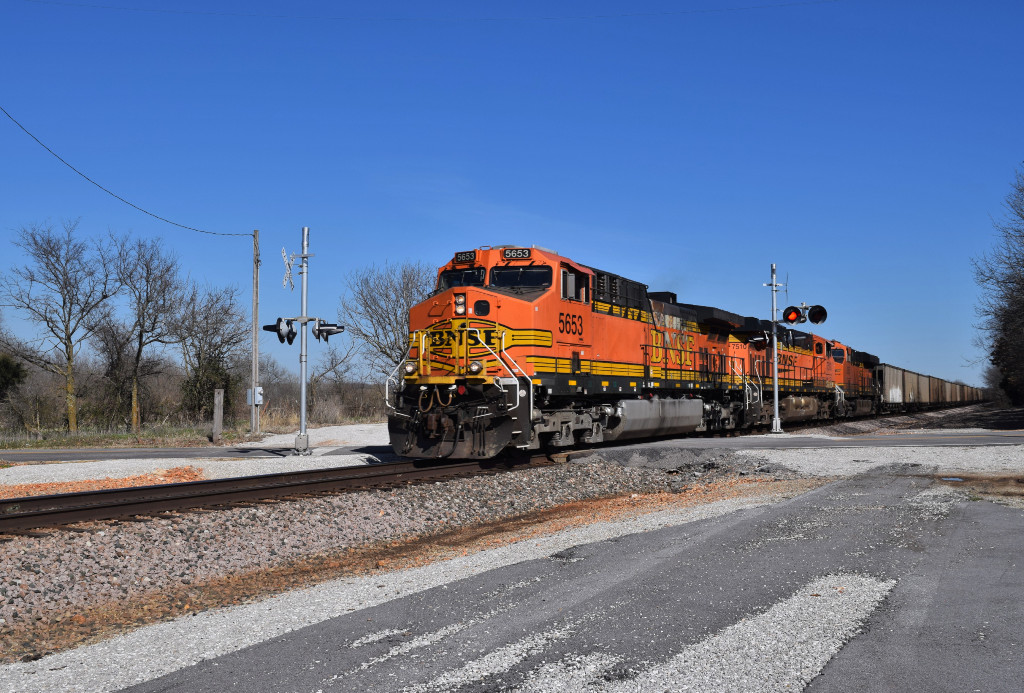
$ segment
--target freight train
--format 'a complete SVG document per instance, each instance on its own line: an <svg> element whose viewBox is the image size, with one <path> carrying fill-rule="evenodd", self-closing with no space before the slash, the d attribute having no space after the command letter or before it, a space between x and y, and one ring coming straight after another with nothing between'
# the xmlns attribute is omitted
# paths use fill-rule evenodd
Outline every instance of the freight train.
<svg viewBox="0 0 1024 693"><path fill-rule="evenodd" d="M435 293L409 311L409 352L387 381L389 439L398 455L422 458L490 458L507 449L535 450L649 437L734 431L767 426L773 419L771 322L712 307L680 303L672 292L650 292L645 284L582 264L540 247L486 246L456 253L438 272ZM779 324L778 412L782 422L825 421L981 401L981 390L900 369L846 344Z"/></svg>

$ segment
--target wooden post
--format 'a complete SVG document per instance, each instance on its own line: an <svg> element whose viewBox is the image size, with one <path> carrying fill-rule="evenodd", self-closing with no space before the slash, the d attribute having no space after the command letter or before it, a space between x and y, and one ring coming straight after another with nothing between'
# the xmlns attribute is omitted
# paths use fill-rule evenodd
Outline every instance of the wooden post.
<svg viewBox="0 0 1024 693"><path fill-rule="evenodd" d="M220 444L222 437L224 394L224 389L215 389L214 394L214 410L213 417L212 440L213 444Z"/></svg>

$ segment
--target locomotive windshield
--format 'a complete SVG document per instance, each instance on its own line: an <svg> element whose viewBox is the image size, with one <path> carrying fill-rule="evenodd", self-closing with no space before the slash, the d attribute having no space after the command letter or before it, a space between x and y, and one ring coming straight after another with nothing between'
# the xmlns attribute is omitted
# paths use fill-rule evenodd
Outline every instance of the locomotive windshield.
<svg viewBox="0 0 1024 693"><path fill-rule="evenodd" d="M481 267L471 267L443 271L439 276L437 288L438 291L443 291L450 288L468 286L483 286L485 281L485 269Z"/></svg>
<svg viewBox="0 0 1024 693"><path fill-rule="evenodd" d="M503 288L532 290L545 288L552 286L552 267L545 265L518 265L516 266L496 266L491 269L490 284L491 288Z"/></svg>

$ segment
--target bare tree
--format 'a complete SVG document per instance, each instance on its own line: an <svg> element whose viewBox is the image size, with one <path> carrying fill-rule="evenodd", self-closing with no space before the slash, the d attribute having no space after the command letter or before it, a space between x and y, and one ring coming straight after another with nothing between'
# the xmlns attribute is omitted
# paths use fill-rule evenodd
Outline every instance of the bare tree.
<svg viewBox="0 0 1024 693"><path fill-rule="evenodd" d="M7 397L9 392L15 389L25 380L27 373L23 365L7 354L0 353L0 401L4 401Z"/></svg>
<svg viewBox="0 0 1024 693"><path fill-rule="evenodd" d="M352 366L351 359L355 351L355 345L350 342L343 347L336 344L327 348L316 365L310 370L307 393L310 410L316 412L322 412L325 408L326 400L330 391L337 391L340 385L345 382ZM326 417L318 416L320 422L326 422Z"/></svg>
<svg viewBox="0 0 1024 693"><path fill-rule="evenodd" d="M63 223L63 232L56 231L50 226L35 225L22 228L14 243L28 255L31 264L13 268L3 279L0 290L5 302L40 327L40 334L34 341L22 342L4 334L0 336L0 343L24 360L61 377L64 383L67 423L70 432L78 432L78 421L75 382L75 360L82 345L94 329L93 320L102 306L117 291L118 286L111 259L118 252L114 245L89 244L75 237L78 220Z"/></svg>
<svg viewBox="0 0 1024 693"><path fill-rule="evenodd" d="M245 345L250 335L248 319L238 300L239 291L236 287L214 288L189 284L184 293L173 322L173 339L180 348L186 373L183 389L183 403L186 413L203 419L212 406L213 389L225 389L225 409L229 410L230 386L233 382L230 370L232 362L242 358Z"/></svg>
<svg viewBox="0 0 1024 693"><path fill-rule="evenodd" d="M54 387L59 377L52 373L30 365L25 380L19 384L17 395L9 399L9 408L20 427L34 435L38 439L42 438L44 430L55 428L63 424L61 412L63 399L60 395L61 387Z"/></svg>
<svg viewBox="0 0 1024 693"><path fill-rule="evenodd" d="M125 249L116 263L117 277L127 295L130 320L130 338L129 373L131 385L131 427L136 434L140 432L141 422L139 395L139 381L143 374L142 365L149 348L157 344L164 344L174 341L173 316L182 304L185 290L184 282L180 276L178 261L172 253L164 250L160 240L139 240Z"/></svg>
<svg viewBox="0 0 1024 693"><path fill-rule="evenodd" d="M399 264L386 263L381 269L375 266L358 270L349 277L346 283L347 293L342 299L338 319L346 324L348 334L352 335L362 355L372 370L385 375L391 372L395 365L407 356L409 344L409 310L433 291L436 277L436 270L422 262L403 262Z"/></svg>
<svg viewBox="0 0 1024 693"><path fill-rule="evenodd" d="M108 426L115 423L119 427L130 421L131 379L130 357L132 338L130 325L116 318L109 306L106 306L99 317L95 320L95 328L90 339L91 346L99 361L96 370L103 376L99 394L102 398L105 422Z"/></svg>
<svg viewBox="0 0 1024 693"><path fill-rule="evenodd" d="M1016 179L1004 203L1006 213L1001 221L994 224L998 237L998 242L993 250L973 260L975 279L983 292L977 310L982 319L981 328L987 337L982 343L988 350L991 362L1001 375L1000 386L1014 405L1024 403L1024 169L1017 170Z"/></svg>

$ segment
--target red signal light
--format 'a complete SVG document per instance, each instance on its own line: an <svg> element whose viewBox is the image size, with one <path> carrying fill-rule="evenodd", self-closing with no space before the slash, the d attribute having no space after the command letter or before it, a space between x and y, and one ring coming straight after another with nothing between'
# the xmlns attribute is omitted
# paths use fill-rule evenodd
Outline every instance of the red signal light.
<svg viewBox="0 0 1024 693"><path fill-rule="evenodd" d="M783 312L783 321L789 324L794 324L804 322L805 318L800 308L793 306L788 306Z"/></svg>

